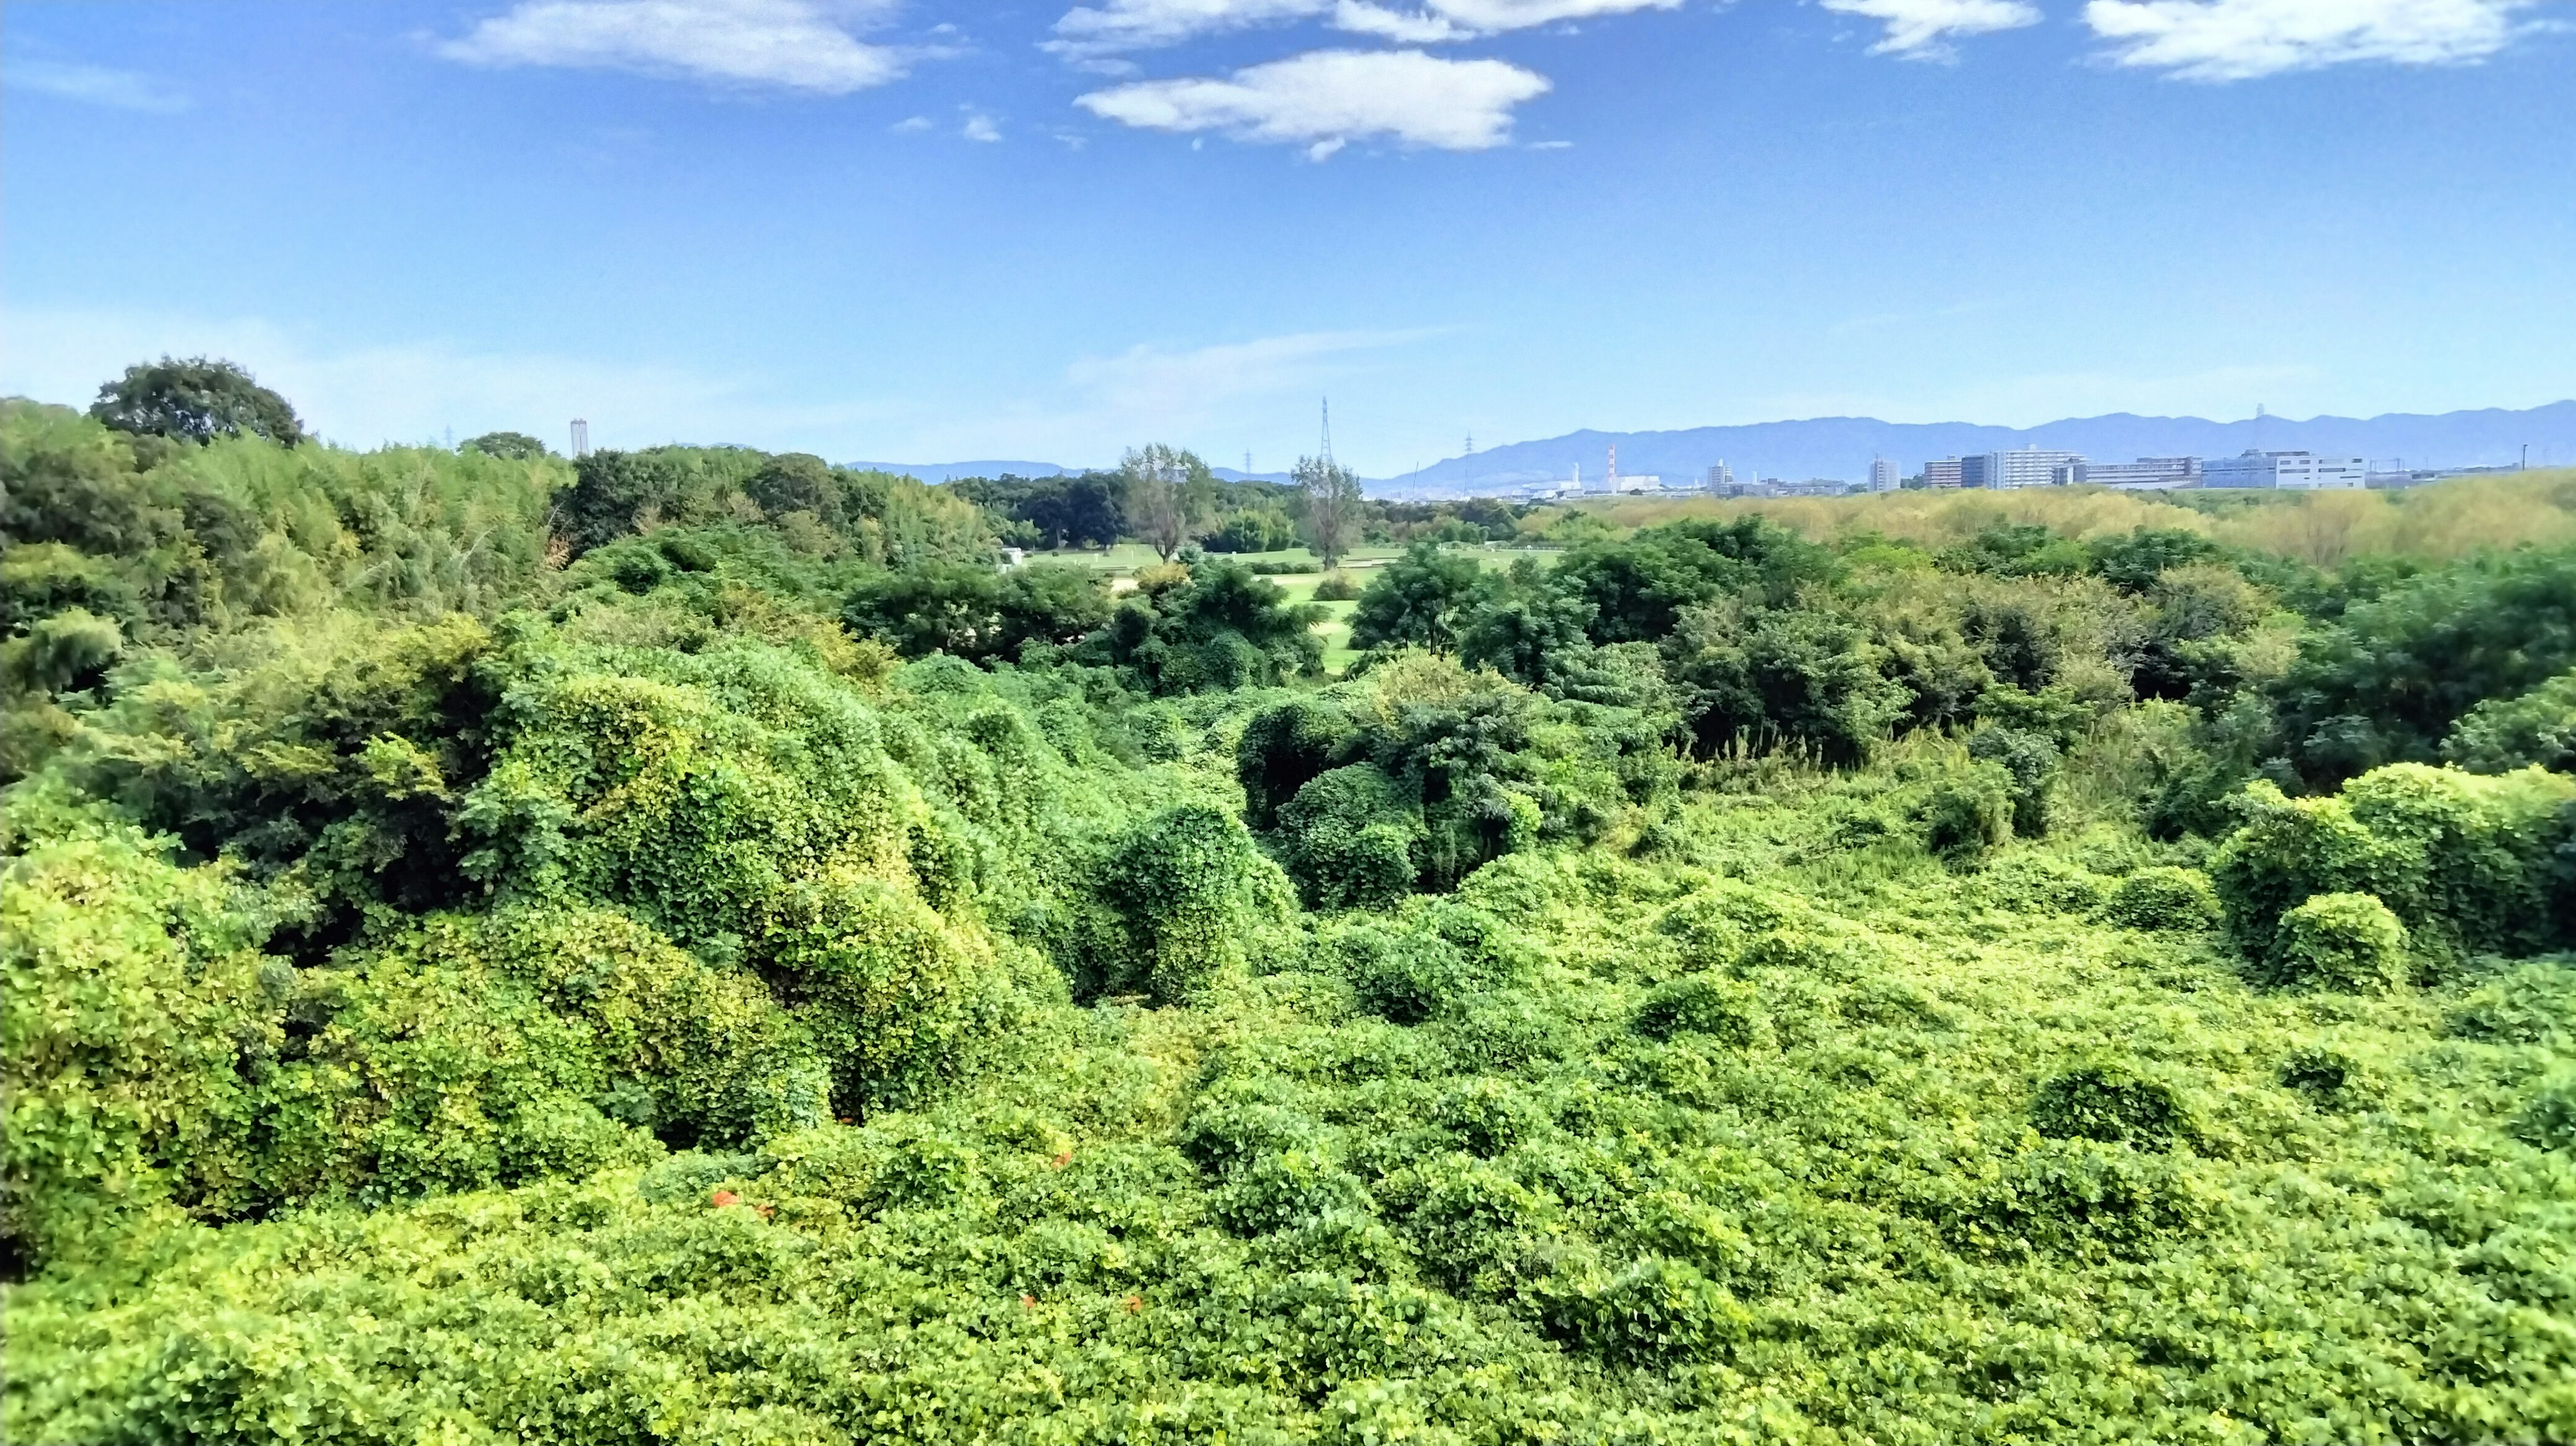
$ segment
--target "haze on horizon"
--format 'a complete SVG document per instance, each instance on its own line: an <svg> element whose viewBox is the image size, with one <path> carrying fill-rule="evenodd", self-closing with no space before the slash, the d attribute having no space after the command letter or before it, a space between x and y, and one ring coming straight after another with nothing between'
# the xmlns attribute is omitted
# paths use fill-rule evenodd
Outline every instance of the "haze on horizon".
<svg viewBox="0 0 2576 1446"><path fill-rule="evenodd" d="M601 446L718 440L846 458L1103 460L1148 439L1272 471L1315 444L1315 397L1332 395L1337 452L1378 477L1496 441L1836 415L2022 426L2100 413L2346 415L2539 405L2576 394L2576 12L2565 0L1467 0L1108 0L1007 11L915 0L497 0L338 8L33 3L11 6L0 153L0 391L78 404L125 364L161 352L228 355L292 397L325 435L361 445L518 427L554 439L580 414Z"/></svg>

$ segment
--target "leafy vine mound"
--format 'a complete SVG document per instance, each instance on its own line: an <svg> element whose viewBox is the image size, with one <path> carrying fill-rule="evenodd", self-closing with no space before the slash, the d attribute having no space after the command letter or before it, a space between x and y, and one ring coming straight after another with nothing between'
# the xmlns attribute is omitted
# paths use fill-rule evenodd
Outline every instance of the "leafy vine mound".
<svg viewBox="0 0 2576 1446"><path fill-rule="evenodd" d="M1478 568L1427 545L1374 571L1347 675L1319 677L1311 614L1249 567L1192 557L1115 597L1085 575L996 573L982 549L1025 518L903 480L723 449L671 449L573 466L522 447L353 454L253 437L168 443L22 407L5 415L10 785L0 931L8 1093L6 1427L11 1441L1537 1441L2552 1440L2575 1438L2576 784L2564 771L2576 556L2357 561L2330 575L2196 532L1990 526L1951 539L1809 538L1757 517L1571 536L1551 567ZM1245 551L1297 524L1293 500L1261 495L1212 532Z"/></svg>

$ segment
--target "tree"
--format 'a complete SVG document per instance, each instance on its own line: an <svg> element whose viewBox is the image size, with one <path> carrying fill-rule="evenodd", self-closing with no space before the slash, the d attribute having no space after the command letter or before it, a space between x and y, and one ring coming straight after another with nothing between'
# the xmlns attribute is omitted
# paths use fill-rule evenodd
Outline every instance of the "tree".
<svg viewBox="0 0 2576 1446"><path fill-rule="evenodd" d="M473 450L503 460L526 461L539 459L549 455L549 449L534 436L514 431L495 431L472 438L463 443L460 450Z"/></svg>
<svg viewBox="0 0 2576 1446"><path fill-rule="evenodd" d="M1327 567L1337 565L1357 529L1363 497L1356 474L1329 459L1301 457L1291 473L1304 498L1307 524L1315 551Z"/></svg>
<svg viewBox="0 0 2576 1446"><path fill-rule="evenodd" d="M1166 563L1185 544L1195 539L1209 510L1215 480L1204 462L1191 452L1159 443L1128 451L1122 462L1128 521Z"/></svg>
<svg viewBox="0 0 2576 1446"><path fill-rule="evenodd" d="M1455 647L1467 612L1482 591L1483 571L1471 557L1442 552L1435 543L1417 542L1400 558L1379 572L1359 598L1351 620L1353 647L1367 649L1415 643L1444 653Z"/></svg>
<svg viewBox="0 0 2576 1446"><path fill-rule="evenodd" d="M166 356L157 363L130 366L121 378L103 385L89 414L114 430L204 443L219 435L253 434L291 447L304 440L305 432L291 406L277 393L260 385L243 369L228 361L200 358L178 360Z"/></svg>

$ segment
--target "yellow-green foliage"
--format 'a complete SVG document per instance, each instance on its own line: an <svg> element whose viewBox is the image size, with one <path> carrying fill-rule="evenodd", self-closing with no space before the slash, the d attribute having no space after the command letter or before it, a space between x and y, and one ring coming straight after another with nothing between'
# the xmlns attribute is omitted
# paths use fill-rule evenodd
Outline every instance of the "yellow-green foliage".
<svg viewBox="0 0 2576 1446"><path fill-rule="evenodd" d="M2037 901L2093 875L2083 846L2011 848L1971 887L1923 854L1866 886L1797 887L1786 861L1832 842L1814 812L1744 795L1689 803L1689 857L1644 865L1589 852L1515 854L1376 924L1366 949L1331 942L1219 981L1188 1010L1050 1008L1030 1020L1020 1062L921 1109L552 1182L208 1230L155 1221L11 1294L11 1439L79 1442L153 1430L188 1439L706 1439L820 1441L1426 1434L1437 1439L1594 1438L1641 1428L1675 1440L2177 1440L2221 1419L2246 1440L2372 1435L2551 1440L2576 1427L2576 1348L2556 1326L2575 1183L2549 1071L2567 1069L2576 1005L2564 965L2384 998L2268 994L2241 981L2204 935L2105 928ZM1361 1010L1371 969L1402 952L1444 981L1407 1023Z"/></svg>
<svg viewBox="0 0 2576 1446"><path fill-rule="evenodd" d="M1829 503L1585 540L1558 564L1474 573L1418 553L1358 677L1311 682L1309 623L1245 571L1173 567L1117 615L1071 574L1000 579L962 496L733 448L550 460L133 440L23 408L0 418L9 714L0 963L7 1122L2 1431L11 1440L1414 1444L2576 1440L2576 954L2576 780L2547 769L2576 618L2576 553L2349 559L2324 531L2249 553L2230 531L2394 510L2502 542L2461 491L2331 501L2161 500L2087 493Z"/></svg>
<svg viewBox="0 0 2576 1446"><path fill-rule="evenodd" d="M2089 489L1921 491L1842 498L1722 499L1699 497L1589 501L1569 508L1617 529L1651 526L1683 518L1763 515L1821 541L1869 532L1939 550L2001 524L2038 524L2068 537L2095 537L2145 528L2190 528L2229 544L2272 552L2328 569L2372 553L2457 558L2485 549L2563 546L2576 541L2576 471L2562 468L2502 476L2459 478L2399 492L2253 493L2225 495L2232 506L2213 512L2182 504L2202 500ZM1523 522L1532 533L1552 526L1552 508Z"/></svg>
<svg viewBox="0 0 2576 1446"><path fill-rule="evenodd" d="M111 830L40 845L10 860L0 876L0 1046L6 1054L7 1172L0 1227L16 1251L34 1251L126 1206L229 1192L254 1173L240 1136L251 1110L252 1086L236 1072L236 1059L276 1047L275 997L293 976L265 968L227 898L230 882L220 871L171 868L129 830Z"/></svg>

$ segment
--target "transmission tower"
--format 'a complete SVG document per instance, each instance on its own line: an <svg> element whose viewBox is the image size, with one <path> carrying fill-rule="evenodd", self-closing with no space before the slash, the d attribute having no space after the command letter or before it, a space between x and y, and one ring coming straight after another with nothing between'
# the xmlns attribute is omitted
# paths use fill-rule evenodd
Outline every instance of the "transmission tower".
<svg viewBox="0 0 2576 1446"><path fill-rule="evenodd" d="M1332 451L1329 414L1329 398L1322 398L1321 413L1321 459L1329 469L1332 463Z"/></svg>

